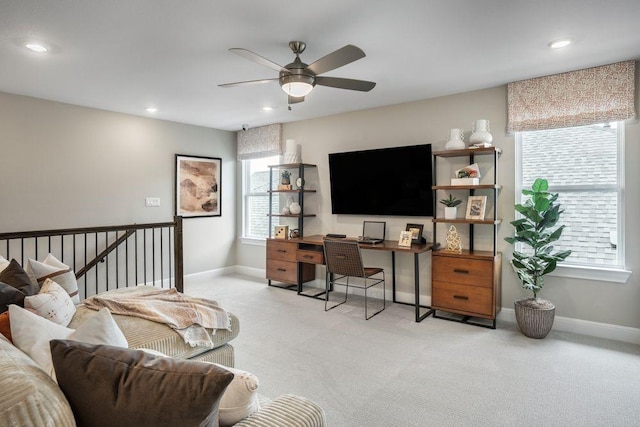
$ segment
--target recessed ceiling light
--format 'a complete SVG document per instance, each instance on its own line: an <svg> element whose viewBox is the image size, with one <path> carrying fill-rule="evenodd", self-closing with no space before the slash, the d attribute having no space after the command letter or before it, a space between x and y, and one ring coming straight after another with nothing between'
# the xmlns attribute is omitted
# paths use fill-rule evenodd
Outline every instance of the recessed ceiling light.
<svg viewBox="0 0 640 427"><path fill-rule="evenodd" d="M272 111L273 109L273 107L269 106L263 106L262 109L264 111Z"/></svg>
<svg viewBox="0 0 640 427"><path fill-rule="evenodd" d="M572 44L572 40L570 39L561 39L553 41L552 41L548 43L548 46L553 49L557 49L566 47Z"/></svg>
<svg viewBox="0 0 640 427"><path fill-rule="evenodd" d="M44 53L48 51L48 48L40 44L36 43L28 43L24 46L27 48L35 52L40 53Z"/></svg>
<svg viewBox="0 0 640 427"><path fill-rule="evenodd" d="M146 110L148 113L153 113L157 112L157 108L153 107L147 107Z"/></svg>

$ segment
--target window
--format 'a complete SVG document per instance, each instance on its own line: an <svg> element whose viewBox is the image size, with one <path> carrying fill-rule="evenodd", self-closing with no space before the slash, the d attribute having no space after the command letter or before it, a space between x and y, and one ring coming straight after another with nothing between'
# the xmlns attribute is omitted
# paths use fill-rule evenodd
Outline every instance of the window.
<svg viewBox="0 0 640 427"><path fill-rule="evenodd" d="M576 267L624 270L623 211L623 172L624 122L526 132L518 132L516 136L518 165L516 175L519 179L516 198L520 202L522 188L530 188L535 178L546 178L549 182L550 191L559 194L558 201L564 210L561 221L566 227L561 238L554 246L558 249L572 249L572 254L563 265Z"/></svg>
<svg viewBox="0 0 640 427"><path fill-rule="evenodd" d="M258 159L242 160L243 180L243 224L242 237L254 239L265 239L269 234L269 192L269 174L270 170L267 165L279 164L279 156L272 156ZM278 197L273 197L274 208L273 212L277 212ZM277 217L273 217L272 226L278 225ZM274 177L274 182L276 182L277 177Z"/></svg>

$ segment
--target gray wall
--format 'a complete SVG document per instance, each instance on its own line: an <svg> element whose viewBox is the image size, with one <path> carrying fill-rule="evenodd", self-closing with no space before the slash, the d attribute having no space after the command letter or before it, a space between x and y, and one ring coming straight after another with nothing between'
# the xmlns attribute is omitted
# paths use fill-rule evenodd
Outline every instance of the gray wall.
<svg viewBox="0 0 640 427"><path fill-rule="evenodd" d="M318 178L310 182L319 193L304 200L316 199L316 205L310 213L317 213L318 217L308 221L305 234L339 232L354 235L360 234L362 220L369 217L332 215L329 196L328 153L364 149L428 143L439 149L444 145L450 128L459 127L464 129L466 141L469 136L472 122L477 119L489 119L495 145L503 149L499 162L499 182L502 186L499 197L498 216L504 220L499 229L498 247L506 261L510 257L511 247L502 239L513 232L509 223L514 217L513 205L515 198L515 160L514 137L506 133L506 86L317 119L286 124L284 128L284 138L296 140L302 147L303 162L318 164ZM640 286L637 271L640 267L640 251L637 244L640 239L640 224L635 220L635 212L640 204L638 187L640 171L636 164L640 156L640 125L635 121L626 126L626 268L635 272L625 284L549 277L541 296L553 301L557 307L557 315L566 317L631 327L640 328L640 310L636 307L640 297ZM505 261L502 274L503 306L511 308L514 300L527 295L521 288L514 274ZM242 245L239 249L239 263L256 268L264 268L264 248ZM412 272L411 257L399 255L397 259L399 273L399 291L412 294ZM396 238L407 222L424 223L426 231L431 232L430 218L402 218L386 217L389 238ZM422 296L430 295L430 256L425 254L421 259ZM487 248L490 243L490 227L477 227L477 249ZM364 251L369 261L391 269L389 255ZM465 164L453 161L449 164L452 169ZM440 242L445 230L438 228ZM488 165L481 166L481 171L486 174ZM439 163L440 172L446 168ZM362 169L363 174L373 172Z"/></svg>
<svg viewBox="0 0 640 427"><path fill-rule="evenodd" d="M196 155L222 158L222 217L184 219L185 273L192 273L235 265L236 191L236 156L235 133L87 108L4 93L0 93L0 228L3 232L42 229L170 221L174 213L174 154ZM161 197L160 208L145 207L145 197Z"/></svg>

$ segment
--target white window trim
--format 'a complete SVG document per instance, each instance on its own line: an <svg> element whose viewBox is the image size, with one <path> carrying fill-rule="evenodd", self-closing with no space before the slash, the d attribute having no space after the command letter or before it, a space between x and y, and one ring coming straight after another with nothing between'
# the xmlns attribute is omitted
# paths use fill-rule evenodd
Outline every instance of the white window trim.
<svg viewBox="0 0 640 427"><path fill-rule="evenodd" d="M245 160L237 160L240 162L240 166L242 183L242 189L241 214L242 216L241 227L238 238L242 244L258 246L266 246L267 237L262 237L246 236L245 233L248 223L248 215L249 215L247 207L248 205L247 201L249 196L262 195L264 194L262 193L249 192L250 169L246 166L251 159Z"/></svg>
<svg viewBox="0 0 640 427"><path fill-rule="evenodd" d="M624 215L625 195L624 171L625 141L624 122L618 122L622 125L617 126L618 150L618 163L617 167L618 171L618 215L620 226L618 229L617 243L619 247L619 255L622 262L623 266L617 268L604 266L584 266L560 263L555 271L549 274L549 276L570 278L618 283L626 283L632 272L628 270L624 267L625 259L625 244L624 237L625 219ZM522 199L522 175L521 171L522 165L522 132L515 132L515 150L516 164L515 183L515 203L521 203Z"/></svg>

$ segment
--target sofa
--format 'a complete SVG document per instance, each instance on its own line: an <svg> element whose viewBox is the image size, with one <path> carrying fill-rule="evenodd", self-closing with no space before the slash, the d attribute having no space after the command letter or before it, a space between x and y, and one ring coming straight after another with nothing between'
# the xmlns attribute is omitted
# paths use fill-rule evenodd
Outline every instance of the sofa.
<svg viewBox="0 0 640 427"><path fill-rule="evenodd" d="M0 333L0 426L56 426L95 425L95 421L88 422L84 416L98 413L103 425L115 425L110 416L119 410L99 408L103 403L118 399L127 401L121 402L123 414L129 411L132 416L147 415L137 420L118 418L117 425L176 425L171 417L180 415L180 425L218 425L218 411L221 425L252 426L324 426L326 422L323 410L313 402L300 396L284 395L271 401L257 394L258 381L252 374L234 368L234 351L230 342L239 334L239 320L231 313L231 330L217 330L211 334L213 347L190 347L168 326L132 316L111 315L107 309L91 310L79 304L68 326L79 335L50 340L50 355L57 378ZM127 347L91 343L94 336L99 336L102 332L85 332L91 322L96 323L98 318L111 318L126 340ZM210 411L208 395L210 389L212 393L220 392L222 398L217 400L215 417L194 423L189 419L205 404L205 412ZM223 383L209 389L203 378L220 377ZM100 394L92 397L101 386L110 397ZM164 385L154 386L159 374ZM11 312L11 331L14 331L14 312ZM90 337L85 343L82 337L82 331ZM136 375L148 375L138 382ZM21 316L32 316L20 310ZM158 424L152 416L163 421Z"/></svg>

